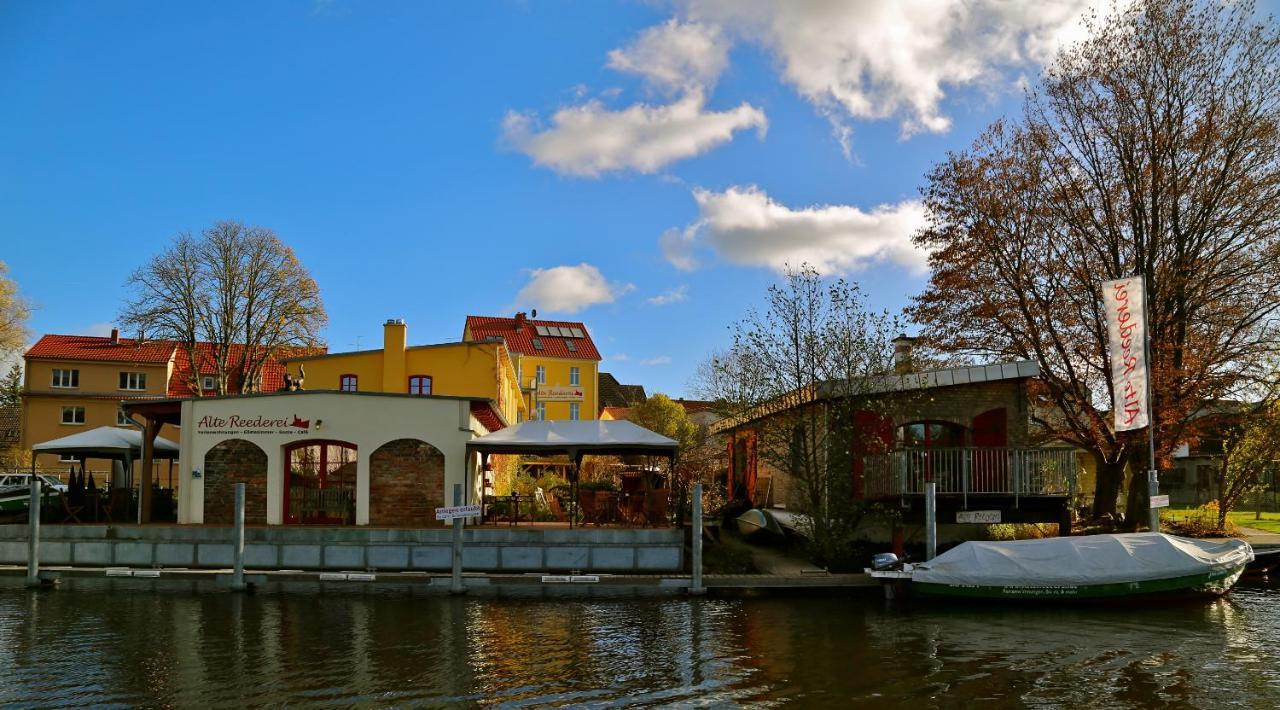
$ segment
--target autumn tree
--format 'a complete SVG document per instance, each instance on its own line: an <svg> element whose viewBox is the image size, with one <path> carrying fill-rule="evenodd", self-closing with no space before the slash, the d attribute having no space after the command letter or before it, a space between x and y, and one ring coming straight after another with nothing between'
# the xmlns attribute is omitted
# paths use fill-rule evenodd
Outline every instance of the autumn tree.
<svg viewBox="0 0 1280 710"><path fill-rule="evenodd" d="M153 337L176 340L194 364L201 361L200 343L206 343L218 394L254 392L259 389L263 363L300 348L314 347L327 320L318 286L294 253L272 230L230 221L218 222L196 237L186 232L177 236L172 245L129 276L128 285L133 292L122 313L122 321ZM192 368L188 389L197 396L202 392L197 368Z"/></svg>
<svg viewBox="0 0 1280 710"><path fill-rule="evenodd" d="M1254 23L1252 3L1142 0L1089 22L1090 37L1061 51L1026 98L1021 117L994 123L968 150L951 155L932 170L923 191L932 223L915 237L917 245L931 252L932 279L909 311L935 346L951 353L1035 360L1041 371L1031 416L1050 436L1086 449L1098 462L1094 515L1115 514L1125 469L1132 470L1126 516L1136 522L1146 510L1146 431L1114 432L1102 281L1134 275L1144 276L1148 297L1154 418L1158 459L1198 436L1193 414L1203 401L1258 393L1270 359L1280 350L1280 120L1280 38L1274 25Z"/></svg>
<svg viewBox="0 0 1280 710"><path fill-rule="evenodd" d="M703 366L696 388L700 396L715 401L723 418L755 433L757 458L771 469L785 473L798 512L802 513L814 556L826 564L848 559L864 510L855 498L850 470L853 412L875 408L867 394L874 377L894 370L892 340L899 325L889 315L870 311L858 286L842 279L823 279L812 267L788 269L782 283L769 287L763 309L749 311L745 318L731 327L732 345Z"/></svg>
<svg viewBox="0 0 1280 710"><path fill-rule="evenodd" d="M22 368L20 363L15 362L0 380L0 406L17 406L21 404L21 397L24 384L23 383Z"/></svg>
<svg viewBox="0 0 1280 710"><path fill-rule="evenodd" d="M20 294L16 284L8 275L8 266L0 260L0 356L21 349L26 342L28 332L25 324L30 315L30 305Z"/></svg>
<svg viewBox="0 0 1280 710"><path fill-rule="evenodd" d="M1280 400L1260 404L1245 416L1239 426L1226 437L1223 449L1223 459L1216 472L1219 509L1218 529L1224 529L1228 514L1243 502L1247 496L1262 489L1266 482L1266 473L1280 473Z"/></svg>

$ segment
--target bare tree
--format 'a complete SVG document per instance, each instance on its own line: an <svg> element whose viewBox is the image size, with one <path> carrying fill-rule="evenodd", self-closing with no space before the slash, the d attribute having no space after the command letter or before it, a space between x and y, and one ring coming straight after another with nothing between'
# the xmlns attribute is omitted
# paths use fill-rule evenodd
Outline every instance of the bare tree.
<svg viewBox="0 0 1280 710"><path fill-rule="evenodd" d="M1141 0L1090 23L1091 37L1061 52L1026 101L1021 119L994 123L971 148L935 166L924 193L933 223L915 241L931 251L931 282L909 311L935 345L949 352L1033 359L1040 365L1039 402L1032 416L1053 436L1091 451L1098 464L1094 514L1114 514L1126 467L1133 471L1126 516L1133 521L1146 509L1144 431L1116 433L1111 425L1112 393L1106 382L1110 366L1101 295L1102 281L1133 275L1145 277L1148 298L1155 433L1159 458L1198 436L1194 413L1204 400L1238 396L1265 381L1268 360L1280 350L1280 52L1280 36L1273 25L1254 24L1252 3L1226 4L1185 0Z"/></svg>
<svg viewBox="0 0 1280 710"><path fill-rule="evenodd" d="M30 307L27 301L20 295L16 284L8 275L8 266L0 260L0 355L21 349L25 343L28 334L26 322L30 315Z"/></svg>
<svg viewBox="0 0 1280 710"><path fill-rule="evenodd" d="M809 526L808 536L816 556L826 562L841 560L849 553L863 510L852 489L851 464L854 412L873 406L865 396L874 377L892 371L892 340L898 325L888 314L869 312L857 285L839 279L824 281L812 267L787 270L783 284L769 287L764 310L751 310L744 319L732 327L732 346L702 366L697 388L701 397L715 401L729 423L754 432L756 457L773 469L786 473Z"/></svg>
<svg viewBox="0 0 1280 710"><path fill-rule="evenodd" d="M181 233L172 245L130 276L128 284L134 291L122 314L122 321L156 337L177 341L195 366L205 357L212 361L218 394L254 392L260 389L262 364L298 348L315 347L320 330L327 321L318 286L291 249L270 230L234 222L219 222L197 237ZM193 394L200 395L199 367L193 367L188 387Z"/></svg>

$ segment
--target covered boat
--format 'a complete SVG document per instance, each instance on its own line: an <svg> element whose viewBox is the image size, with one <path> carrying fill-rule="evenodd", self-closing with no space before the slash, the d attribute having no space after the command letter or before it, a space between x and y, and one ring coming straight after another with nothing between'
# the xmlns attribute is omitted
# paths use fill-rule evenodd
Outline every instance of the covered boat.
<svg viewBox="0 0 1280 710"><path fill-rule="evenodd" d="M750 542L765 542L782 539L786 536L778 522L767 510L753 508L738 516L735 520L739 533Z"/></svg>
<svg viewBox="0 0 1280 710"><path fill-rule="evenodd" d="M1225 593L1254 558L1252 548L1242 540L1212 541L1190 539L1149 532L1143 533L1065 537L1005 542L966 542L928 562L915 565L910 570L911 590L921 595L978 598L1102 598Z"/></svg>

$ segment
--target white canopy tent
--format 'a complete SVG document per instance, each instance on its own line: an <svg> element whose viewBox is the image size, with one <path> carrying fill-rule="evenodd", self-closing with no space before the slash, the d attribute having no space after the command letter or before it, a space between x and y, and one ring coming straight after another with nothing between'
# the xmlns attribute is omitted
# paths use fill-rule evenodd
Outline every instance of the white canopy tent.
<svg viewBox="0 0 1280 710"><path fill-rule="evenodd" d="M43 453L59 455L65 457L73 456L79 459L83 468L85 459L94 458L117 460L122 462L129 487L132 487L133 479L132 475L133 461L142 456L144 443L143 432L137 429L120 427L103 426L32 446L33 454ZM154 440L152 458L175 460L179 457L179 446L172 441L156 436ZM138 505L138 522L142 523L142 508L144 496L140 495ZM32 460L32 473L35 474L35 456Z"/></svg>

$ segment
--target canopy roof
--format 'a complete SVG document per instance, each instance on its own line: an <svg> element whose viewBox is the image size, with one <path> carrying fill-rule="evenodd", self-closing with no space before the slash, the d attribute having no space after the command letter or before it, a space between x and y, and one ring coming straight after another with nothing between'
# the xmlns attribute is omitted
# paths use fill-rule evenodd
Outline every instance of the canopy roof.
<svg viewBox="0 0 1280 710"><path fill-rule="evenodd" d="M38 453L53 453L65 456L80 456L96 458L140 458L142 445L142 432L138 429L104 426L34 445L32 451ZM154 457L158 459L178 459L179 447L174 442L157 436L154 443Z"/></svg>
<svg viewBox="0 0 1280 710"><path fill-rule="evenodd" d="M586 453L612 455L647 454L674 457L679 446L676 441L628 421L618 420L553 421L538 420L525 422L491 433L468 442L467 449L485 453L542 455L564 453L572 456Z"/></svg>
<svg viewBox="0 0 1280 710"><path fill-rule="evenodd" d="M1252 559L1253 553L1248 544L1235 539L1222 542L1189 539L1149 532L1143 533L1063 537L1006 542L967 541L930 561L916 565L911 580L920 582L984 586L1088 585L1170 579L1237 567Z"/></svg>

